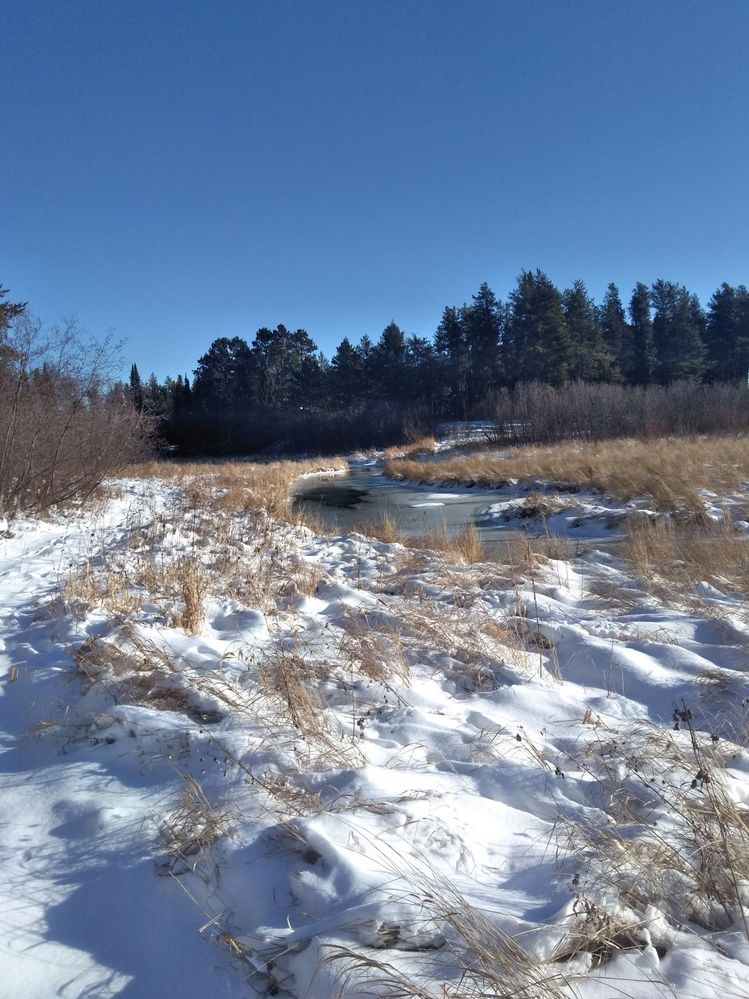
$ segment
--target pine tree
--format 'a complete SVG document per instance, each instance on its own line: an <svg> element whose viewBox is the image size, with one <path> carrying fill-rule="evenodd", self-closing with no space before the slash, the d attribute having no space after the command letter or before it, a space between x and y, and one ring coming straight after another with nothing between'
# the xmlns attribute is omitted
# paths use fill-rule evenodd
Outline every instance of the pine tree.
<svg viewBox="0 0 749 999"><path fill-rule="evenodd" d="M290 330L280 323L275 329L263 328L258 330L251 347L256 403L263 412L278 412L292 405L298 406L299 379L303 370L310 376L316 362L317 347L304 329Z"/></svg>
<svg viewBox="0 0 749 999"><path fill-rule="evenodd" d="M406 379L406 340L403 332L395 322L391 322L383 331L371 354L371 368L375 397L384 400L399 400L403 397Z"/></svg>
<svg viewBox="0 0 749 999"><path fill-rule="evenodd" d="M131 367L129 379L129 393L133 403L140 412L144 406L144 398L141 380L137 366L134 362Z"/></svg>
<svg viewBox="0 0 749 999"><path fill-rule="evenodd" d="M370 401L374 399L375 395L375 384L373 368L373 364L374 346L369 336L365 334L361 338L360 342L355 349L360 360L361 370L361 383L359 391L359 397L361 401Z"/></svg>
<svg viewBox="0 0 749 999"><path fill-rule="evenodd" d="M704 351L700 331L701 322L699 305L684 286L660 279L653 284L652 297L655 314L653 321L653 333L657 360L656 375L659 382L665 384L680 380L692 380L702 376Z"/></svg>
<svg viewBox="0 0 749 999"><path fill-rule="evenodd" d="M352 346L348 338L344 338L339 345L331 361L328 380L330 387L329 393L334 409L345 410L356 407L360 401L361 385L363 369L363 362L360 352Z"/></svg>
<svg viewBox="0 0 749 999"><path fill-rule="evenodd" d="M649 289L643 282L637 282L629 304L631 327L630 349L624 353L623 368L627 382L636 385L647 385L652 383L655 375L656 361L653 328L651 316L651 298Z"/></svg>
<svg viewBox="0 0 749 999"><path fill-rule="evenodd" d="M228 338L223 337L213 341L207 353L199 359L193 384L193 392L196 432L201 442L199 446L209 453L230 453L241 449L244 426L253 407L254 367L254 357L247 342L240 337Z"/></svg>
<svg viewBox="0 0 749 999"><path fill-rule="evenodd" d="M572 353L569 374L572 379L586 381L600 381L610 379L613 363L613 358L605 344L598 310L583 281L578 279L562 296L565 321Z"/></svg>
<svg viewBox="0 0 749 999"><path fill-rule="evenodd" d="M439 410L440 380L440 370L437 357L433 346L429 339L411 335L406 342L405 367L405 401L424 407L434 415Z"/></svg>
<svg viewBox="0 0 749 999"><path fill-rule="evenodd" d="M509 299L510 308L503 345L503 362L509 383L537 380L551 384L560 384L568 379L572 363L572 349L563 311L562 298L557 288L541 270L522 272Z"/></svg>
<svg viewBox="0 0 749 999"><path fill-rule="evenodd" d="M502 306L485 281L473 297L471 306L464 306L461 313L461 321L463 326L468 366L468 388L469 406L474 406L487 398L491 390L498 386L500 374L500 357L503 317Z"/></svg>
<svg viewBox="0 0 749 999"><path fill-rule="evenodd" d="M447 385L448 405L449 413L452 417L465 420L467 415L468 371L468 352L465 326L462 312L453 307L445 307L440 323L435 333L434 348L436 353L444 362L445 381Z"/></svg>
<svg viewBox="0 0 749 999"><path fill-rule="evenodd" d="M612 365L609 374L610 380L617 381L628 376L631 354L631 330L626 321L625 312L617 286L613 283L609 283L600 312L600 319L603 337L608 353L612 360Z"/></svg>
<svg viewBox="0 0 749 999"><path fill-rule="evenodd" d="M749 293L744 285L735 288L724 282L710 299L705 333L706 353L706 375L710 381L733 381L746 380L749 373Z"/></svg>

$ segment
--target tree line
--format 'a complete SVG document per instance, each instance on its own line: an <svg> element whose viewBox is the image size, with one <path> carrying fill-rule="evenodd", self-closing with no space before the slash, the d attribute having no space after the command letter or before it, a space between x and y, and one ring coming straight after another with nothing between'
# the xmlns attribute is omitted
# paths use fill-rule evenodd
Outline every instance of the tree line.
<svg viewBox="0 0 749 999"><path fill-rule="evenodd" d="M366 334L355 344L345 337L328 361L304 329L290 330L283 326L259 329L251 343L240 337L215 339L199 361L191 379L185 374L159 382L154 376L142 383L136 364L132 367L129 390L138 407L158 416L164 439L184 453L227 454L257 451L270 446L324 449L385 443L440 420L488 416L498 392L529 381L558 387L573 382L621 384L627 386L669 385L676 382L746 382L749 365L749 289L722 283L704 309L697 296L681 284L660 279L651 285L637 283L625 307L616 284L609 284L602 303L595 302L581 279L561 292L542 270L522 271L513 290L503 303L484 282L467 305L446 307L432 339L407 334L392 321L374 342Z"/></svg>

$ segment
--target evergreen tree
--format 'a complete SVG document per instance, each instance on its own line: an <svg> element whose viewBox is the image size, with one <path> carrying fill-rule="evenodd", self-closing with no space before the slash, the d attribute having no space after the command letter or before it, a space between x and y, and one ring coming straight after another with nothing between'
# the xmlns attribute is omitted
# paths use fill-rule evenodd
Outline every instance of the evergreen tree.
<svg viewBox="0 0 749 999"><path fill-rule="evenodd" d="M498 385L500 374L500 355L503 314L501 305L487 283L483 282L478 291L473 297L471 306L463 306L461 316L468 363L468 385L469 405L473 405L486 399L492 389Z"/></svg>
<svg viewBox="0 0 749 999"><path fill-rule="evenodd" d="M193 384L193 391L196 433L200 439L200 446L209 453L229 453L242 449L243 431L253 404L253 389L254 357L246 341L238 336L231 339L223 337L213 341L207 353L199 359Z"/></svg>
<svg viewBox="0 0 749 999"><path fill-rule="evenodd" d="M463 313L452 307L445 307L440 323L435 333L434 348L438 357L442 359L447 387L448 407L450 416L460 419L467 419L468 385L468 351Z"/></svg>
<svg viewBox="0 0 749 999"><path fill-rule="evenodd" d="M406 379L406 340L403 332L395 322L391 322L384 330L372 351L370 363L375 397L382 400L400 400L403 396Z"/></svg>
<svg viewBox="0 0 749 999"><path fill-rule="evenodd" d="M258 330L252 345L256 402L262 412L277 412L293 404L298 407L298 397L304 372L309 380L316 363L317 347L304 329L290 331L282 323L274 329L263 328Z"/></svg>
<svg viewBox="0 0 749 999"><path fill-rule="evenodd" d="M724 282L709 301L705 336L706 350L706 376L712 381L733 381L746 380L749 373L749 293L744 285L735 288Z"/></svg>
<svg viewBox="0 0 749 999"><path fill-rule="evenodd" d="M573 380L592 381L610 380L613 364L613 359L605 344L598 310L582 280L577 280L562 296L565 321L570 344L571 356L569 375Z"/></svg>
<svg viewBox="0 0 749 999"><path fill-rule="evenodd" d="M303 356L294 377L294 388L297 393L297 401L300 410L318 410L324 403L330 364L321 351Z"/></svg>
<svg viewBox="0 0 749 999"><path fill-rule="evenodd" d="M600 320L604 342L608 353L612 360L612 366L609 375L610 379L615 381L627 376L630 364L631 350L631 330L626 321L625 312L617 286L613 283L609 283L600 312Z"/></svg>
<svg viewBox="0 0 749 999"><path fill-rule="evenodd" d="M654 381L656 363L653 328L651 316L651 298L649 288L641 282L637 282L629 304L631 327L630 349L624 352L623 361L623 371L628 384L647 385Z"/></svg>
<svg viewBox="0 0 749 999"><path fill-rule="evenodd" d="M26 309L27 303L19 303L3 302L2 299L6 297L9 291L0 283L0 342L4 339L7 332L13 321L25 313Z"/></svg>
<svg viewBox="0 0 749 999"><path fill-rule="evenodd" d="M144 385L140 385L143 408L150 414L160 420L164 419L167 415L170 407L170 387L171 379L167 377L163 385L157 380L156 374L152 372Z"/></svg>
<svg viewBox="0 0 749 999"><path fill-rule="evenodd" d="M703 368L703 347L700 332L700 317L699 302L695 310L695 301L685 287L659 278L652 287L652 298L655 311L653 322L653 333L657 361L656 374L659 383L666 384L674 381L700 378Z"/></svg>
<svg viewBox="0 0 749 999"><path fill-rule="evenodd" d="M359 398L363 401L369 401L375 398L375 384L373 366L374 346L369 336L365 334L361 338L360 342L355 349L360 360L361 378L361 384L359 394Z"/></svg>
<svg viewBox="0 0 749 999"><path fill-rule="evenodd" d="M559 385L568 379L572 365L572 349L566 324L561 296L558 289L541 270L522 272L509 299L510 310L503 345L504 365L509 383L536 380Z"/></svg>
<svg viewBox="0 0 749 999"><path fill-rule="evenodd" d="M429 339L411 335L406 342L405 365L405 401L426 407L430 413L435 414L439 408L440 382L440 370L433 345Z"/></svg>
<svg viewBox="0 0 749 999"><path fill-rule="evenodd" d="M144 398L141 380L137 366L134 362L131 367L129 379L129 393L133 403L140 412L144 406Z"/></svg>
<svg viewBox="0 0 749 999"><path fill-rule="evenodd" d="M359 403L362 386L363 364L361 353L352 346L348 338L344 338L338 347L331 361L329 376L330 396L334 409L345 410L355 408Z"/></svg>

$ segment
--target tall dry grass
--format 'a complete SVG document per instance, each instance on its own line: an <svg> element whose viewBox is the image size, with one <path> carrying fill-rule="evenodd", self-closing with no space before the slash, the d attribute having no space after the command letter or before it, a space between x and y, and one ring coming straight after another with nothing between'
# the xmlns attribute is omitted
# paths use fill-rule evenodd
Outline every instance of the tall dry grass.
<svg viewBox="0 0 749 999"><path fill-rule="evenodd" d="M623 553L632 563L639 577L648 589L660 596L668 596L669 591L682 596L691 592L697 584L707 582L724 592L749 596L749 542L745 532L735 527L727 514L721 521L678 525L669 520L636 519L628 524Z"/></svg>
<svg viewBox="0 0 749 999"><path fill-rule="evenodd" d="M291 460L263 463L240 461L198 462L154 461L132 466L129 473L138 478L157 478L176 481L187 490L188 497L197 507L211 505L230 513L244 512L253 509L262 509L272 516L289 517L291 504L290 487L293 481L303 475L324 472L343 471L348 467L345 459L337 458Z"/></svg>
<svg viewBox="0 0 749 999"><path fill-rule="evenodd" d="M601 731L571 764L597 783L597 798L610 817L607 822L560 819L562 853L579 866L575 881L581 899L618 899L622 910L627 911L630 931L656 924L660 916L669 924L685 927L696 924L709 931L736 927L749 939L746 886L749 881L749 809L738 799L727 769L737 748L693 727L691 710L683 702L674 708L674 732L646 722L623 733ZM606 924L598 919L595 934L589 934L587 949L600 946L600 931ZM565 945L584 949L579 942L580 926L577 920ZM622 923L610 909L609 931Z"/></svg>
<svg viewBox="0 0 749 999"><path fill-rule="evenodd" d="M470 486L499 487L511 481L528 479L583 486L601 491L622 501L647 496L659 510L703 510L698 490L705 489L723 493L736 489L749 482L749 441L744 437L723 436L685 439L665 438L648 441L625 439L589 443L570 441L547 447L530 447L509 451L488 451L453 457L442 461L418 461L411 459L392 459L385 462L385 473L391 477L446 486Z"/></svg>

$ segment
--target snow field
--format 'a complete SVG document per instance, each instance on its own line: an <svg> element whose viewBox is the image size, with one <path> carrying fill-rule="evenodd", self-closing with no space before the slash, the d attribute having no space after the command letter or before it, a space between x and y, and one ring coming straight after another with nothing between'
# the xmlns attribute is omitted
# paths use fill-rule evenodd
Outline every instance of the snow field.
<svg viewBox="0 0 749 999"><path fill-rule="evenodd" d="M52 524L16 523L0 561L5 644L0 684L3 899L3 996L287 995L298 999L372 995L580 997L749 995L749 946L744 918L749 876L746 687L749 634L741 597L712 585L693 605L665 606L617 559L598 551L571 561L541 559L515 564L447 565L439 556L353 535L327 538L256 512L222 511L201 482L187 503L179 487L154 480L124 480L107 508Z"/></svg>

